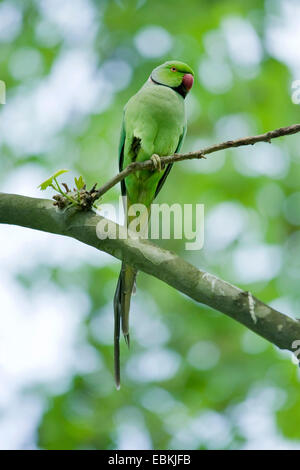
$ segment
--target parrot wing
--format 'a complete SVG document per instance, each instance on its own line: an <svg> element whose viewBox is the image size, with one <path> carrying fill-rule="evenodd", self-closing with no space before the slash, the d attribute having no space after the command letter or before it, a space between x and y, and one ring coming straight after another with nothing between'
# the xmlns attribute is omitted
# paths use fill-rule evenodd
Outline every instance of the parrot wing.
<svg viewBox="0 0 300 470"><path fill-rule="evenodd" d="M162 188L166 180L166 179L170 172L173 165L172 162L170 165L169 163L162 177L159 181L156 189L155 196L156 197ZM174 153L178 153L180 150L183 144L187 129L187 125L185 125L182 135L181 135L179 140L178 145Z"/></svg>
<svg viewBox="0 0 300 470"><path fill-rule="evenodd" d="M125 123L124 112L123 114L123 118L121 130L119 145L119 171L120 173L123 169L124 157L124 150L126 134L125 127ZM121 190L122 196L126 196L126 190L125 181L124 178L121 182Z"/></svg>

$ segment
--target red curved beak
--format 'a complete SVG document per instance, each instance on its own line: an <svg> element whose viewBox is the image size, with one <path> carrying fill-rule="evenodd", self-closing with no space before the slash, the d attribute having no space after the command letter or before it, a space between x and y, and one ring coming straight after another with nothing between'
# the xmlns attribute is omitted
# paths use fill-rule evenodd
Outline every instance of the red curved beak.
<svg viewBox="0 0 300 470"><path fill-rule="evenodd" d="M192 74L185 74L183 77L183 78L182 82L184 86L188 91L192 88L194 80L194 78Z"/></svg>

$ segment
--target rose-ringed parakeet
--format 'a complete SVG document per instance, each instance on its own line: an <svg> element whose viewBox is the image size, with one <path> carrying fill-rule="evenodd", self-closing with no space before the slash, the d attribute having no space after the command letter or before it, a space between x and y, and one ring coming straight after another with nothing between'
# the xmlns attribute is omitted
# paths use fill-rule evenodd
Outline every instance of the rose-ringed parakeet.
<svg viewBox="0 0 300 470"><path fill-rule="evenodd" d="M155 68L142 88L129 100L124 109L123 121L119 149L119 171L123 169L132 162L148 160L153 157L159 160L159 156L171 155L179 151L183 143L186 131L185 98L192 86L194 74L191 68L184 63L177 61L169 61ZM129 345L129 317L130 301L135 282L136 272L134 268L123 262L114 298L115 329L114 333L115 381L118 389L120 385L120 354L119 343L121 326L127 344ZM132 204L142 204L146 206L149 216L151 204L161 189L173 165L169 164L163 171L142 171L130 174L121 183L122 195L127 197L127 212Z"/></svg>

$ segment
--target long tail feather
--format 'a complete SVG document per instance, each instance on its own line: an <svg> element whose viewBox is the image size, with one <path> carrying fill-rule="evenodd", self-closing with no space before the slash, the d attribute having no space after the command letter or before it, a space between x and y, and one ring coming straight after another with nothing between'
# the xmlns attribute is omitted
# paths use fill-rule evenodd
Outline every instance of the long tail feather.
<svg viewBox="0 0 300 470"><path fill-rule="evenodd" d="M117 285L114 298L114 321L115 319L114 348L115 374L115 380L117 389L121 388L120 387L120 331L121 324L125 341L128 347L130 346L129 323L129 316L131 295L134 288L136 276L136 272L133 268L123 262Z"/></svg>
<svg viewBox="0 0 300 470"><path fill-rule="evenodd" d="M118 390L120 389L120 326L121 320L120 301L119 303L121 288L121 273L120 273L114 298L114 365L115 383Z"/></svg>
<svg viewBox="0 0 300 470"><path fill-rule="evenodd" d="M132 293L134 286L136 275L136 271L131 267L123 262L121 273L122 273L121 306L121 319L122 331L126 342L129 347L129 319L130 305Z"/></svg>

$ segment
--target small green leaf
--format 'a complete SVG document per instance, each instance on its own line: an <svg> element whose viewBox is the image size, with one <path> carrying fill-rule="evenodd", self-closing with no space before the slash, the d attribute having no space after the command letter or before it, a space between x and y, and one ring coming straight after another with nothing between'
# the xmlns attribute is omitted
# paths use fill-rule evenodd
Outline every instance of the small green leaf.
<svg viewBox="0 0 300 470"><path fill-rule="evenodd" d="M60 175L69 171L70 170L62 169L60 170L59 170L46 180L39 185L38 188L42 189L40 190L45 190L50 186L52 186L53 182L53 180L59 176Z"/></svg>
<svg viewBox="0 0 300 470"><path fill-rule="evenodd" d="M41 183L38 187L39 188L42 190L46 190L48 187L52 185L53 180L53 176L50 177L50 178Z"/></svg>
<svg viewBox="0 0 300 470"><path fill-rule="evenodd" d="M58 170L53 176L53 178L56 178L62 174L67 172L70 170L64 169L60 169L62 170Z"/></svg>
<svg viewBox="0 0 300 470"><path fill-rule="evenodd" d="M75 184L78 190L80 190L85 186L85 182L82 176L80 175L78 179L75 176Z"/></svg>

